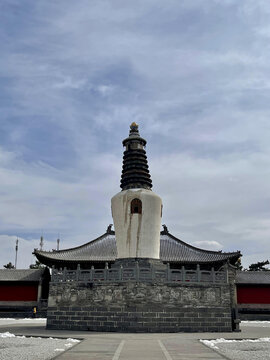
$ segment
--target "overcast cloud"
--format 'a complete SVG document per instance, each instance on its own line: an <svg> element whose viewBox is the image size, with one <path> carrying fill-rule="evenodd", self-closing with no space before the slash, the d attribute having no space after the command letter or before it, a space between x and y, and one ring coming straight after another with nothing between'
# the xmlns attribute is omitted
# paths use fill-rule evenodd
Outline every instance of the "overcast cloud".
<svg viewBox="0 0 270 360"><path fill-rule="evenodd" d="M270 260L270 106L270 3L266 0L166 0L111 1L99 0L57 0L1 0L0 5L0 184L0 266L15 260L15 239L19 238L18 268L24 268L34 262L32 249L39 246L39 238L43 234L45 242L44 248L48 250L56 247L56 239L60 234L62 248L80 245L101 235L112 220L110 210L110 198L119 191L123 148L121 142L128 134L130 122L137 121L142 136L148 140L147 152L154 191L162 197L164 208L163 219L172 234L191 244L207 249L229 251L242 250L244 266L257 261Z"/></svg>

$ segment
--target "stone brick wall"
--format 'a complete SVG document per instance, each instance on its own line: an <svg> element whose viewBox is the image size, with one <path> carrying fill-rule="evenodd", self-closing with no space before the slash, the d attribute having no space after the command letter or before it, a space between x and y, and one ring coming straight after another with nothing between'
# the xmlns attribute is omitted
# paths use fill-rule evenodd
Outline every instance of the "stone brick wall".
<svg viewBox="0 0 270 360"><path fill-rule="evenodd" d="M71 283L51 283L47 316L47 328L52 329L64 329L98 331L149 332L211 332L232 331L230 284L159 284L136 282L105 284L69 282Z"/></svg>

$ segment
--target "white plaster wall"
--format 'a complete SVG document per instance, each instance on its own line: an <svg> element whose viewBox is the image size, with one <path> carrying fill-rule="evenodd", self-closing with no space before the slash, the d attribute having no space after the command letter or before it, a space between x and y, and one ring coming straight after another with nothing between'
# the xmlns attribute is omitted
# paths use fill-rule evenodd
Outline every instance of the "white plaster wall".
<svg viewBox="0 0 270 360"><path fill-rule="evenodd" d="M113 197L111 201L112 211L112 215L114 223L118 255L118 258L137 258L151 258L160 259L160 238L161 212L162 202L161 198L150 190L142 189L128 189L120 192ZM135 198L142 200L142 214L131 214L130 207L131 201Z"/></svg>

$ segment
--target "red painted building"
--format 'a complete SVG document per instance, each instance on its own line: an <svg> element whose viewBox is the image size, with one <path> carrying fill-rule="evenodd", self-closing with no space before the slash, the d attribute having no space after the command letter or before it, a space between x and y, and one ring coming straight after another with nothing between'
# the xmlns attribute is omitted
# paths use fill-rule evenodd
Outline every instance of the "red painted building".
<svg viewBox="0 0 270 360"><path fill-rule="evenodd" d="M237 292L237 297L238 309L242 319L253 320L257 319L260 320L270 320L270 271L239 271L236 276Z"/></svg>
<svg viewBox="0 0 270 360"><path fill-rule="evenodd" d="M50 277L49 269L45 268L46 269L0 269L0 315L5 316L9 313L13 313L12 316L16 316L16 313L23 313L27 312L30 313L34 307L41 309L48 299L48 293Z"/></svg>

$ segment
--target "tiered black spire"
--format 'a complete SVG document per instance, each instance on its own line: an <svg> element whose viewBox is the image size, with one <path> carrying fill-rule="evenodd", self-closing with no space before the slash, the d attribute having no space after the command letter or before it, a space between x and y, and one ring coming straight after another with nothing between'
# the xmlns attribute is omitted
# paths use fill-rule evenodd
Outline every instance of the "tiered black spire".
<svg viewBox="0 0 270 360"><path fill-rule="evenodd" d="M120 187L124 190L135 188L139 188L152 189L152 183L151 178L149 172L147 159L146 152L144 148L147 143L145 139L141 138L138 130L138 126L134 121L130 126L130 130L129 137L123 140L123 146L127 147L124 152L123 159L123 165L122 170L121 183Z"/></svg>

